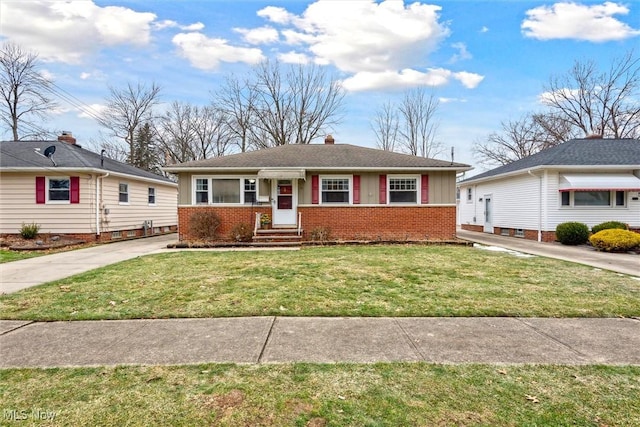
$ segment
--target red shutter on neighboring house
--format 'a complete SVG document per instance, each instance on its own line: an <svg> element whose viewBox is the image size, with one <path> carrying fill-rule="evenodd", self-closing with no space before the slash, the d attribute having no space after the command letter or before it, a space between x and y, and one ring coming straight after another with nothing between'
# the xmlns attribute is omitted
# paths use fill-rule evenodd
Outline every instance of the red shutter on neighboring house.
<svg viewBox="0 0 640 427"><path fill-rule="evenodd" d="M353 203L356 204L360 204L360 176L358 175L353 175Z"/></svg>
<svg viewBox="0 0 640 427"><path fill-rule="evenodd" d="M75 176L76 177L72 176L71 178L70 176L70 203L74 204L78 204L80 201L80 182L79 177Z"/></svg>
<svg viewBox="0 0 640 427"><path fill-rule="evenodd" d="M429 181L429 176L427 175L422 175L421 180L421 203L426 205L429 201L429 187L428 189Z"/></svg>
<svg viewBox="0 0 640 427"><path fill-rule="evenodd" d="M387 179L386 175L380 175L379 178L379 203L382 204L386 204L387 202L386 198L387 194Z"/></svg>
<svg viewBox="0 0 640 427"><path fill-rule="evenodd" d="M312 175L312 204L318 204L319 202L319 179L318 175Z"/></svg>
<svg viewBox="0 0 640 427"><path fill-rule="evenodd" d="M39 204L44 204L46 201L46 181L45 177L41 176L36 176L35 178L36 196L36 203Z"/></svg>

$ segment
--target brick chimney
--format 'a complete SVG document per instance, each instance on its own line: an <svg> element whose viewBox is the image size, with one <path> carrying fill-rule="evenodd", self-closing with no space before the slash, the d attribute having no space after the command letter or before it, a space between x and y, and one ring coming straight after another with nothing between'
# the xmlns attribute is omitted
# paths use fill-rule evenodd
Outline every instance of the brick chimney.
<svg viewBox="0 0 640 427"><path fill-rule="evenodd" d="M335 140L331 134L327 135L324 141L325 144L334 144L335 142Z"/></svg>
<svg viewBox="0 0 640 427"><path fill-rule="evenodd" d="M62 134L57 138L58 140L59 141L74 145L76 144L76 139L73 137L72 132L66 131L62 131Z"/></svg>

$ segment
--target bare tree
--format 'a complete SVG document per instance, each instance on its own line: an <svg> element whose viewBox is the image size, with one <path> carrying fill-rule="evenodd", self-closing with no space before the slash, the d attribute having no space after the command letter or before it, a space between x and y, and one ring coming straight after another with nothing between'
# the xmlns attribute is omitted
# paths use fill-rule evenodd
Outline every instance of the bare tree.
<svg viewBox="0 0 640 427"><path fill-rule="evenodd" d="M260 136L268 135L268 140L256 140L257 144L262 147L289 144L309 144L316 138L325 134L330 126L340 122L340 111L344 95L344 90L336 79L332 78L320 66L291 66L284 77L279 62L262 62L255 70L252 77L255 79L252 86L255 93L255 133Z"/></svg>
<svg viewBox="0 0 640 427"><path fill-rule="evenodd" d="M378 148L387 151L395 151L399 130L399 121L396 109L390 101L387 101L379 107L375 114L373 121L371 125L372 129L375 133L376 139L376 144Z"/></svg>
<svg viewBox="0 0 640 427"><path fill-rule="evenodd" d="M504 165L529 156L545 149L561 143L575 136L565 122L550 114L526 114L519 119L501 123L502 132L495 132L490 134L485 141L474 143L473 149L477 158L488 165Z"/></svg>
<svg viewBox="0 0 640 427"><path fill-rule="evenodd" d="M124 140L128 147L129 158L127 162L138 167L142 160L135 155L140 154L136 147L136 133L140 127L146 122L151 122L153 119L153 108L160 102L159 97L161 89L157 84L153 83L148 87L144 84L139 82L135 86L130 83L124 88L119 88L109 87L110 95L107 101L107 109L100 122L104 126L115 136Z"/></svg>
<svg viewBox="0 0 640 427"><path fill-rule="evenodd" d="M45 119L50 111L58 105L48 95L52 88L52 82L39 73L38 54L23 50L19 45L9 42L5 42L0 49L0 93L2 97L2 121L10 130L15 141L25 138L41 137L43 132L47 134L35 124L34 119Z"/></svg>
<svg viewBox="0 0 640 427"><path fill-rule="evenodd" d="M439 104L438 100L433 93L427 93L426 88L420 87L405 92L404 96L399 107L400 119L400 143L404 150L413 155L431 158L439 154L443 151L442 143L436 140L436 136L438 125L436 118L436 114Z"/></svg>
<svg viewBox="0 0 640 427"><path fill-rule="evenodd" d="M585 135L594 134L609 138L640 138L640 58L634 56L633 50L612 62L607 71L601 72L594 61L576 62L570 71L559 77L553 77L545 88L543 101L557 117L561 118L574 127L582 131Z"/></svg>
<svg viewBox="0 0 640 427"><path fill-rule="evenodd" d="M197 157L204 158L224 156L230 152L232 148L233 134L228 125L227 117L223 111L212 106L206 106L200 108L196 107L194 117L193 128L197 150Z"/></svg>
<svg viewBox="0 0 640 427"><path fill-rule="evenodd" d="M254 128L256 117L256 93L251 84L246 81L241 82L233 76L227 78L225 83L218 92L214 94L213 104L223 112L229 130L234 143L238 146L241 152L248 151L255 142L254 134L255 136Z"/></svg>

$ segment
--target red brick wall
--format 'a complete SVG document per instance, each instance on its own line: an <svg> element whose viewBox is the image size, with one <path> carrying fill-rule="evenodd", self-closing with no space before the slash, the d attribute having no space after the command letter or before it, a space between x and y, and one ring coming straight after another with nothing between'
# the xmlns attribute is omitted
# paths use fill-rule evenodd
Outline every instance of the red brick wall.
<svg viewBox="0 0 640 427"><path fill-rule="evenodd" d="M329 229L329 239L334 240L443 240L455 238L456 228L456 206L356 206L342 207L304 206L297 209L301 214L304 239L309 240L312 232L315 228L321 227ZM218 213L222 221L219 233L221 239L226 239L232 227L239 222L244 222L253 227L256 212L271 213L270 207L229 207L190 206L178 208L179 224L178 228L180 240L189 240L189 217L194 212L203 209Z"/></svg>

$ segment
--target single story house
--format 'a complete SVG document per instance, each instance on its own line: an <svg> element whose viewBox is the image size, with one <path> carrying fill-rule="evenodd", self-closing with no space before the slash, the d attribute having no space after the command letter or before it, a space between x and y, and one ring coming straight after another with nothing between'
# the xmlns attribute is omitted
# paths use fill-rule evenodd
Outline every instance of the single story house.
<svg viewBox="0 0 640 427"><path fill-rule="evenodd" d="M590 227L606 221L619 221L628 224L630 228L640 231L640 139L605 139L593 138L575 139L541 151L535 154L470 178L460 182L459 218L461 229L519 237L546 242L555 241L555 229L558 224L570 221L582 222Z"/></svg>
<svg viewBox="0 0 640 427"><path fill-rule="evenodd" d="M179 189L178 215L179 221L178 231L180 240L190 240L189 219L194 212L213 211L221 218L220 235L224 239L236 224L244 223L250 226L258 238L260 218L267 214L271 221L271 231L293 232L303 239L310 240L315 229L327 230L331 240L440 240L454 238L456 231L456 173L471 169L468 165L345 144L335 144L332 137L328 136L323 144L294 144L167 166L164 170L178 175Z"/></svg>
<svg viewBox="0 0 640 427"><path fill-rule="evenodd" d="M40 233L59 234L88 241L102 241L177 231L177 183L156 174L116 161L82 148L70 133L64 133L55 141L0 141L0 235L18 235L23 223L40 225Z"/></svg>

